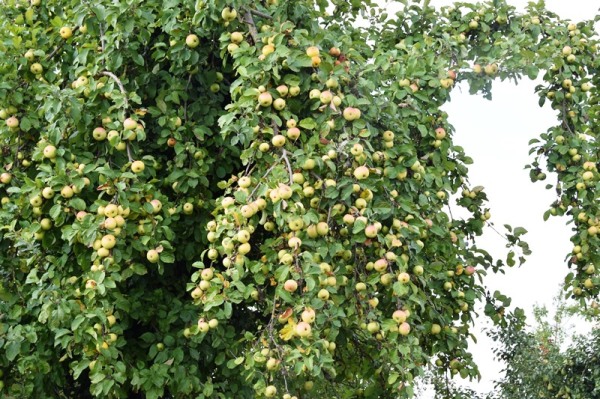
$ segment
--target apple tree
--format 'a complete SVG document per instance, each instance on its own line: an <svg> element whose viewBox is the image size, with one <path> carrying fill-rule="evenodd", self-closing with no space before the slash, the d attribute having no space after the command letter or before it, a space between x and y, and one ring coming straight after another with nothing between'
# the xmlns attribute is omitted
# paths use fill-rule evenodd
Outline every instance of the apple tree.
<svg viewBox="0 0 600 399"><path fill-rule="evenodd" d="M3 389L13 397L340 397L412 397L414 380L429 363L443 373L477 379L478 371L467 348L477 301L485 301L485 313L501 325L510 299L485 289L484 276L522 262L530 250L521 238L526 229L507 226L507 258L493 259L476 240L491 222L484 187L469 184L467 166L473 162L453 138L453 129L441 108L457 81L467 81L472 92L490 96L493 79L545 78L537 92L557 110L557 124L532 143L531 180L555 176L557 199L545 215L567 214L573 222L573 255L568 258L567 294L586 300L599 294L595 264L598 251L597 159L598 99L596 91L597 41L592 22L568 23L533 2L524 16L502 0L437 9L418 2L398 1L399 13L390 16L375 1L191 1L175 0L81 1L9 0L0 2L0 69L1 209L0 369Z"/></svg>

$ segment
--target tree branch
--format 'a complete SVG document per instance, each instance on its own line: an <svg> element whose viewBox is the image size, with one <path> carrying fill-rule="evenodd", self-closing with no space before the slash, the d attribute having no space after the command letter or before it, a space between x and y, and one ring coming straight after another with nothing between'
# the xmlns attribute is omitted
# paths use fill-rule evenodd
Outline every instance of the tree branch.
<svg viewBox="0 0 600 399"><path fill-rule="evenodd" d="M247 23L249 26L249 31L254 43L258 43L259 39L258 38L258 32L250 10L246 10L243 18L243 22Z"/></svg>
<svg viewBox="0 0 600 399"><path fill-rule="evenodd" d="M114 73L107 71L102 71L101 73L102 75L107 76L114 80L117 84L120 90L124 97L125 105L126 108L129 108L129 102L127 97L127 93L121 81Z"/></svg>

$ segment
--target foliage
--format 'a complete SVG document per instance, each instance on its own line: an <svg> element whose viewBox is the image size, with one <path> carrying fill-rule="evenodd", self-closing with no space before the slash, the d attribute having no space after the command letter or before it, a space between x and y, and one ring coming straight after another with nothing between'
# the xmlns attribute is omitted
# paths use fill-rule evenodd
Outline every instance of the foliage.
<svg viewBox="0 0 600 399"><path fill-rule="evenodd" d="M271 397L291 393L303 397L412 397L414 379L432 359L440 369L469 378L479 375L467 349L475 301L486 300L485 313L502 325L509 298L485 291L483 276L522 262L530 250L521 238L526 230L507 226L507 260L495 260L475 243L490 218L483 186L470 187L467 172L471 159L452 140L452 129L441 109L456 81L468 80L472 92L489 96L493 79L545 76L539 102L551 101L560 123L532 143L531 180L544 180L542 169L556 173L557 201L546 214L567 214L574 221L572 272L568 276L568 291L585 298L599 293L594 264L598 255L597 124L597 44L592 22L569 24L533 2L524 16L501 0L476 5L462 4L441 10L401 0L402 11L390 17L373 2L309 0L285 2L147 0L141 1L0 1L0 108L2 145L0 267L0 366L7 391L14 397ZM464 209L467 216L454 218L451 207Z"/></svg>
<svg viewBox="0 0 600 399"><path fill-rule="evenodd" d="M534 313L535 323L532 328L522 329L516 326L508 328L497 328L491 331L490 336L497 340L496 356L506 364L503 378L497 382L495 392L489 395L489 399L534 398L554 398L591 399L600 397L600 371L597 358L600 348L600 333L598 329L598 305L588 309L584 309L577 305L569 305L558 296L552 319L550 319L549 312L545 307L536 308ZM577 317L577 323L579 327L586 325L592 327L590 332L573 334L573 328L570 321L573 317ZM587 323L583 322L582 315L588 319Z"/></svg>

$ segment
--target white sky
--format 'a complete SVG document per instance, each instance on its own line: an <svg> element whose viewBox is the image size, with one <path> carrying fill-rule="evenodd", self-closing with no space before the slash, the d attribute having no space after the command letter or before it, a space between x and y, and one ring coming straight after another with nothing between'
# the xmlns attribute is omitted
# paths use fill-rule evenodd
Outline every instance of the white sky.
<svg viewBox="0 0 600 399"><path fill-rule="evenodd" d="M493 101L488 101L479 96L469 96L467 86L457 86L452 93L452 101L444 107L456 131L454 139L475 160L470 169L470 181L472 186L483 185L488 196L493 221L500 232L504 223L525 227L529 232L525 238L533 252L522 267L509 270L506 274L488 277L485 282L492 292L497 289L513 299L513 306L522 307L530 316L534 304L546 304L552 310L552 300L568 270L564 259L572 247L569 240L571 233L565 219L551 218L545 223L542 218L543 213L555 199L554 191L545 190L545 182L532 183L524 166L530 161L528 141L556 124L555 114L549 107L539 108L537 96L534 92L535 83L524 79L518 86L508 82L494 82ZM471 348L482 375L482 381L470 385L483 393L493 389L492 381L498 377L501 365L494 361L491 349L493 344L483 332L477 332L479 343ZM595 0L546 0L546 7L563 18L578 21L593 18L600 6ZM489 230L479 243L497 257L505 253L504 242L496 233ZM522 10L528 2L524 0L509 0L510 4ZM449 0L431 0L431 5L438 7L454 3ZM555 182L555 176L549 174L546 182Z"/></svg>

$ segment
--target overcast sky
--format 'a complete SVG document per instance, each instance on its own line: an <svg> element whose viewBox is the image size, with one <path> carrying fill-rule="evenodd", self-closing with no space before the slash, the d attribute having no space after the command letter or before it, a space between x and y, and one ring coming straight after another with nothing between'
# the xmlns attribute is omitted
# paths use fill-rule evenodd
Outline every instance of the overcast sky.
<svg viewBox="0 0 600 399"><path fill-rule="evenodd" d="M491 290L499 290L513 299L513 305L525 309L530 316L534 304L545 304L552 308L552 299L557 294L560 284L567 272L565 257L572 248L569 239L571 234L565 219L553 218L543 223L542 214L555 199L553 192L545 189L545 183L532 183L524 167L530 160L528 153L528 141L556 124L556 115L549 107L539 108L537 96L534 92L535 83L525 79L517 86L508 82L494 82L492 102L477 96L469 96L467 86L457 86L452 93L452 100L445 108L456 131L454 139L475 161L470 170L470 184L484 186L489 199L493 222L502 232L504 223L525 227L529 232L525 238L534 253L522 267L509 270L505 276L493 276L486 279L486 283ZM472 385L482 392L491 391L492 381L499 376L500 365L494 361L491 349L492 343L483 332L478 332L479 343L472 348L484 380ZM546 7L563 18L578 21L593 18L600 6L596 0L546 0ZM504 241L495 233L488 231L480 243L498 257L505 252ZM523 10L528 1L522 0L508 0L509 4ZM431 0L430 4L437 7L454 3L448 0ZM547 181L555 182L555 176L549 175Z"/></svg>

